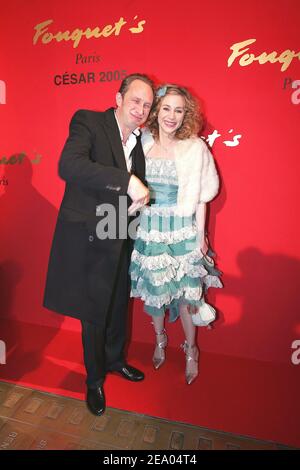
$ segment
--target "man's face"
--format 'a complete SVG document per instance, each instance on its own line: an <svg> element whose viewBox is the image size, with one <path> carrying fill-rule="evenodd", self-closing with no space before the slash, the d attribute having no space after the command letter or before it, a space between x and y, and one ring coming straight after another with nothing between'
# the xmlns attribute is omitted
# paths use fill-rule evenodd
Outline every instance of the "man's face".
<svg viewBox="0 0 300 470"><path fill-rule="evenodd" d="M116 96L117 110L117 114L120 125L125 127L131 131L145 123L149 114L153 100L153 93L151 87L143 81L136 79L130 85L123 97L119 92Z"/></svg>

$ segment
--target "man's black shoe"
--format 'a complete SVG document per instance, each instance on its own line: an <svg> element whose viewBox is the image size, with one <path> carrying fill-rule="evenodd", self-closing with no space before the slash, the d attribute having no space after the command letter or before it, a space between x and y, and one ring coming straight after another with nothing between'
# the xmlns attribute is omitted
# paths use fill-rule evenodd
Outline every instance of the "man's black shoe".
<svg viewBox="0 0 300 470"><path fill-rule="evenodd" d="M124 378L130 381L137 382L137 381L141 381L145 378L144 373L137 369L127 364L125 364L121 369L115 370L111 372L116 373L120 375Z"/></svg>
<svg viewBox="0 0 300 470"><path fill-rule="evenodd" d="M88 388L87 391L87 398L86 400L88 409L95 415L99 416L103 414L105 410L105 397L104 392L102 386L95 388Z"/></svg>

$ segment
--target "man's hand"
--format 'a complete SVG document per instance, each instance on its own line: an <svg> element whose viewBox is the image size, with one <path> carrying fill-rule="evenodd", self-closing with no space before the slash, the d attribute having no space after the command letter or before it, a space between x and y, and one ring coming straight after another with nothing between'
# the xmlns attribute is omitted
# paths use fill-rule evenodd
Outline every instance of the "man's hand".
<svg viewBox="0 0 300 470"><path fill-rule="evenodd" d="M127 193L133 201L128 210L128 215L132 215L138 210L145 205L149 203L150 195L148 188L134 175L132 175L129 182Z"/></svg>

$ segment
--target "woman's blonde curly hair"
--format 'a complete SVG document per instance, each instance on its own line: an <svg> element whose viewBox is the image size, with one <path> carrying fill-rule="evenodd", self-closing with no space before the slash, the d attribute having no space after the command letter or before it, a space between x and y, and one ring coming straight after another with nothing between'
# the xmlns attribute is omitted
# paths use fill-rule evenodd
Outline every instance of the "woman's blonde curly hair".
<svg viewBox="0 0 300 470"><path fill-rule="evenodd" d="M192 136L197 135L203 124L202 117L200 113L198 103L186 88L180 86L175 84L164 84L166 85L159 86L156 92L155 100L146 123L154 138L158 138L159 133L159 129L157 117L164 97L171 94L183 96L185 103L185 112L182 124L175 134L175 137L180 140L186 139Z"/></svg>

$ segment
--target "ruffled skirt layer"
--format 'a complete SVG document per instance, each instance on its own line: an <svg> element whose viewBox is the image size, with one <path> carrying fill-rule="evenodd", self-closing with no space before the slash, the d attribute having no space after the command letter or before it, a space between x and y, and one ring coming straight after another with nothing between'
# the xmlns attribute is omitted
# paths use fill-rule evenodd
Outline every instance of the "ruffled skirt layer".
<svg viewBox="0 0 300 470"><path fill-rule="evenodd" d="M169 312L169 321L175 321L179 315L179 305L184 304L194 305L196 312L193 316L193 322L199 326L205 326L215 319L215 310L205 302L205 293L209 287L223 287L219 277L221 273L215 267L213 259L209 256L202 256L197 238L197 228L193 217L183 219L170 213L166 210L155 213L155 209L147 208L142 215L136 238L130 266L131 286L131 297L141 298L144 302L144 308L147 313L153 316L162 316L168 308ZM157 217L154 225L153 216ZM210 251L207 255L214 255Z"/></svg>

